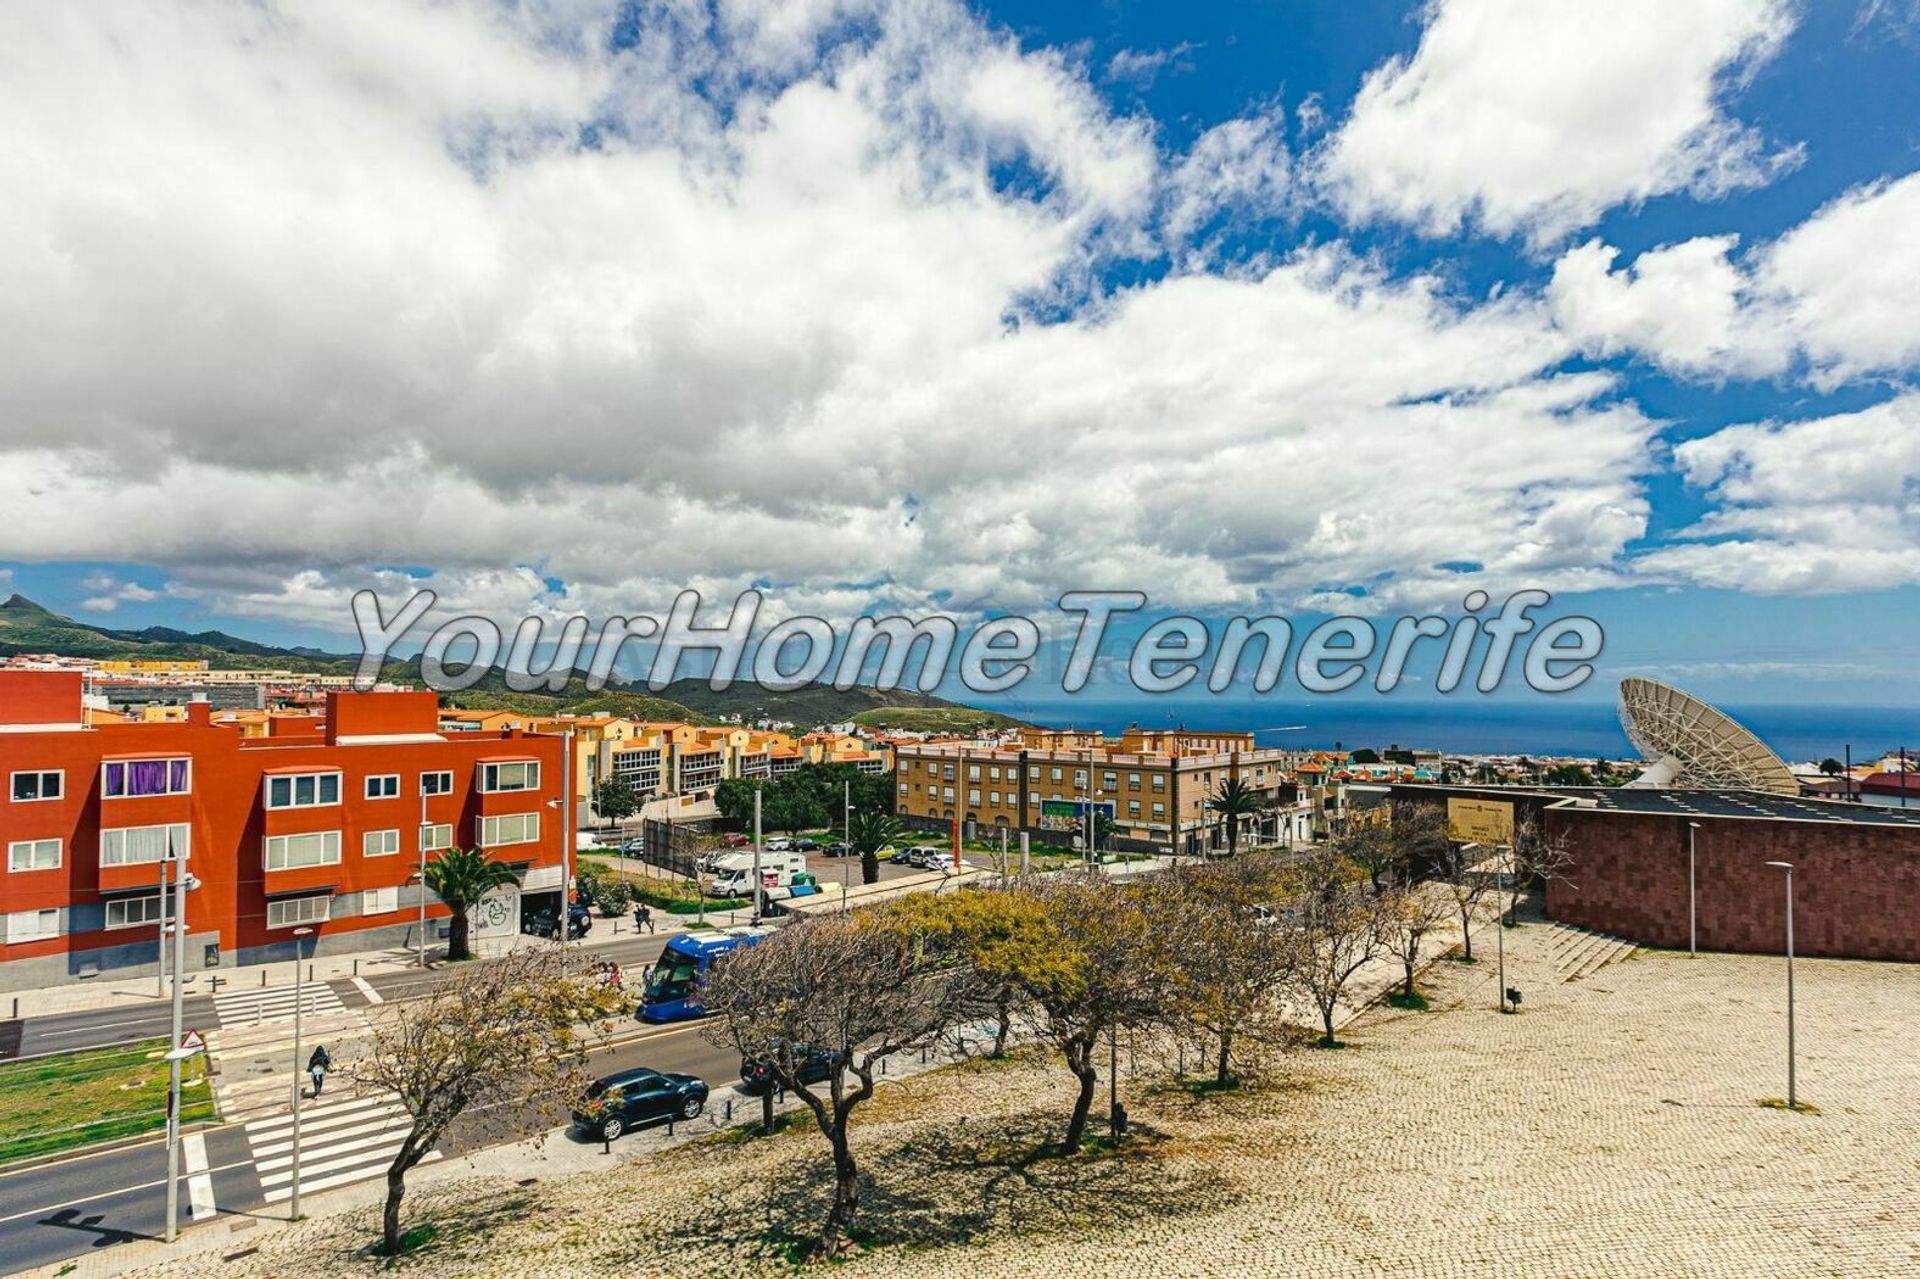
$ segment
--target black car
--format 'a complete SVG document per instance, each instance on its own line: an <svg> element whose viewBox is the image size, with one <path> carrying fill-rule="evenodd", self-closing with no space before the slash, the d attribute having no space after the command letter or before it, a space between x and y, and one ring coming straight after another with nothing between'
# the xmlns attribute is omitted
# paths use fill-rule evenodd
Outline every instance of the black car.
<svg viewBox="0 0 1920 1279"><path fill-rule="evenodd" d="M824 857L840 857L854 855L852 845L844 841L836 841L826 845L821 851Z"/></svg>
<svg viewBox="0 0 1920 1279"><path fill-rule="evenodd" d="M572 1111L573 1128L611 1142L629 1128L670 1118L689 1120L700 1116L710 1092L707 1084L695 1076L641 1068L613 1074L597 1081L588 1088L585 1100Z"/></svg>
<svg viewBox="0 0 1920 1279"><path fill-rule="evenodd" d="M826 1079L832 1072L835 1054L827 1050L802 1049L796 1051L798 1062L797 1077L800 1083L815 1083ZM744 1057L741 1066L741 1090L749 1095L756 1096L770 1091L775 1083L770 1065L765 1061Z"/></svg>
<svg viewBox="0 0 1920 1279"><path fill-rule="evenodd" d="M522 923L523 933L552 939L556 934L555 912L550 908L532 913L524 917ZM568 933L569 939L576 939L585 935L591 930L592 922L588 908L584 904L575 903L570 907Z"/></svg>
<svg viewBox="0 0 1920 1279"><path fill-rule="evenodd" d="M896 848L887 860L891 864L910 864L916 861L918 854L918 850L914 848Z"/></svg>
<svg viewBox="0 0 1920 1279"><path fill-rule="evenodd" d="M820 847L816 841L806 838L798 838L791 841L787 850L804 853L817 851Z"/></svg>

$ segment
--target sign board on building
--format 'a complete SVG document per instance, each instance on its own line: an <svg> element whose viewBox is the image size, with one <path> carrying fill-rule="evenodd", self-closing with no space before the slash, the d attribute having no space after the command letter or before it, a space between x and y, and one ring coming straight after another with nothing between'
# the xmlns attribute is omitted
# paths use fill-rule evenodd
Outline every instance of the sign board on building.
<svg viewBox="0 0 1920 1279"><path fill-rule="evenodd" d="M1495 845L1511 843L1514 825L1513 804L1509 801L1449 798L1447 802L1447 814L1449 837L1457 841Z"/></svg>
<svg viewBox="0 0 1920 1279"><path fill-rule="evenodd" d="M1080 800L1043 800L1041 806L1041 815L1043 819L1051 818L1066 819L1085 822L1088 801ZM1116 805L1111 801L1098 801L1092 805L1096 812L1103 813L1110 818L1114 817Z"/></svg>

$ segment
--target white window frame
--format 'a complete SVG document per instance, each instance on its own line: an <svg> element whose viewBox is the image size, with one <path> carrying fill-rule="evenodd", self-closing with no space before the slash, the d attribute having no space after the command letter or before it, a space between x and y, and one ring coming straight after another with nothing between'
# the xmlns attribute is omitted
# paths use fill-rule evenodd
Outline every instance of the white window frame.
<svg viewBox="0 0 1920 1279"><path fill-rule="evenodd" d="M400 795L400 774L379 774L365 776L363 794L368 800L396 798ZM380 785L376 793L376 784Z"/></svg>
<svg viewBox="0 0 1920 1279"><path fill-rule="evenodd" d="M482 816L479 821L479 845L483 848L505 847L538 842L540 838L540 813L536 811ZM519 823L519 833L515 838L501 839L500 833L508 822Z"/></svg>
<svg viewBox="0 0 1920 1279"><path fill-rule="evenodd" d="M174 843L175 857L183 856L190 852L191 829L188 823L164 823L143 826L102 828L99 833L100 843L99 865L103 867L133 865L160 865L168 860L165 852L166 836L159 836L159 848L154 856L127 857L125 850L130 835L156 831L172 831L177 833ZM109 856L109 844L115 842L111 837L118 835L121 849L117 856Z"/></svg>
<svg viewBox="0 0 1920 1279"><path fill-rule="evenodd" d="M487 762L480 765L480 789L482 793L510 793L539 790L540 785L540 763L536 760ZM521 770L519 774L525 784L504 786L500 784L501 774L506 770Z"/></svg>
<svg viewBox="0 0 1920 1279"><path fill-rule="evenodd" d="M363 858L371 858L397 855L400 850L400 832L398 828L367 831L363 833L362 854Z"/></svg>
<svg viewBox="0 0 1920 1279"><path fill-rule="evenodd" d="M340 830L330 830L269 836L263 842L263 870L270 872L340 864ZM321 856L316 860L288 861L287 850L295 840L313 840L320 840ZM274 865L276 845L280 851L280 865Z"/></svg>
<svg viewBox="0 0 1920 1279"><path fill-rule="evenodd" d="M274 775L263 779L264 806L271 811L337 806L340 802L342 773L337 769ZM314 798L306 802L300 802L297 794L300 781L311 781ZM286 783L289 802L275 803L273 799L273 789L276 783ZM334 799L321 799L322 781L330 776L334 783Z"/></svg>
<svg viewBox="0 0 1920 1279"><path fill-rule="evenodd" d="M429 823L419 831L422 842L421 852L443 851L453 847L453 827L451 823Z"/></svg>
<svg viewBox="0 0 1920 1279"><path fill-rule="evenodd" d="M63 798L65 793L64 780L64 769L27 769L15 771L10 775L8 797L12 802L21 803L43 802ZM33 796L24 798L17 795L18 779L24 777L34 777L40 779L39 788L42 792ZM57 779L55 793L50 795L44 793L44 780L49 776Z"/></svg>
<svg viewBox="0 0 1920 1279"><path fill-rule="evenodd" d="M316 894L274 899L267 902L266 927L270 929L282 929L329 922L332 899L331 894ZM319 903L318 914L305 908L314 903ZM288 907L303 907L299 913L293 914L288 911Z"/></svg>
<svg viewBox="0 0 1920 1279"><path fill-rule="evenodd" d="M53 907L10 912L6 916L4 941L8 944L23 943L55 939L63 934L61 908ZM52 917L50 932L44 925L48 916Z"/></svg>
<svg viewBox="0 0 1920 1279"><path fill-rule="evenodd" d="M171 788L172 764L183 759L177 754L135 759L119 759L103 761L100 766L101 799L155 798L192 793L194 768L192 758L185 758L186 768L185 785L177 790ZM109 793L107 780L108 770L117 767L122 769L123 787L125 783L126 771L131 765L157 762L166 764L169 788L163 791L140 795L134 795L123 790L118 794Z"/></svg>
<svg viewBox="0 0 1920 1279"><path fill-rule="evenodd" d="M361 899L361 915L378 915L396 913L399 909L398 886L362 890Z"/></svg>
<svg viewBox="0 0 1920 1279"><path fill-rule="evenodd" d="M453 787L453 774L451 770L430 770L420 774L421 794L429 796L451 794ZM430 786L429 779L435 779Z"/></svg>
<svg viewBox="0 0 1920 1279"><path fill-rule="evenodd" d="M144 896L111 899L106 904L104 927L107 931L160 925L168 913L165 908L162 895L157 893ZM127 906L140 903L142 917L136 920L125 919ZM154 906L154 914L147 918L146 906L149 902ZM120 908L121 920L117 924L114 920L116 906Z"/></svg>
<svg viewBox="0 0 1920 1279"><path fill-rule="evenodd" d="M64 844L62 839L55 837L14 841L8 843L8 873L59 869L63 864ZM28 850L30 860L33 855L31 850L39 849L46 845L51 845L53 854L51 862L44 864L35 864L31 860L25 865L20 864L22 850Z"/></svg>

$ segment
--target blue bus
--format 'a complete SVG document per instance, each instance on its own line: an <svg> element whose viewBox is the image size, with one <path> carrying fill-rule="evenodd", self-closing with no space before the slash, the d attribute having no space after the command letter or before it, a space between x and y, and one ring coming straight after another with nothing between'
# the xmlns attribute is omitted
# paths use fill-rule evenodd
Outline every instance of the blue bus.
<svg viewBox="0 0 1920 1279"><path fill-rule="evenodd" d="M739 927L682 934L671 939L659 960L650 969L643 984L639 1018L649 1022L665 1022L698 1018L706 1013L700 996L713 961L738 947L754 945L772 933L770 929L759 927Z"/></svg>

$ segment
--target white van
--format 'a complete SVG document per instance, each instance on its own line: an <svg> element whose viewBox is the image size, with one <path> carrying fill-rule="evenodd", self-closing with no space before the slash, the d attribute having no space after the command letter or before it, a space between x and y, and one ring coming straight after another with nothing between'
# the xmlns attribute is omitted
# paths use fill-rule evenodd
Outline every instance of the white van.
<svg viewBox="0 0 1920 1279"><path fill-rule="evenodd" d="M734 897L750 895L754 884L754 859L751 851L730 854L716 863L711 891L715 896ZM770 878L773 885L783 887L791 885L794 874L806 871L806 859L802 853L763 851L760 857L760 870L764 881Z"/></svg>

